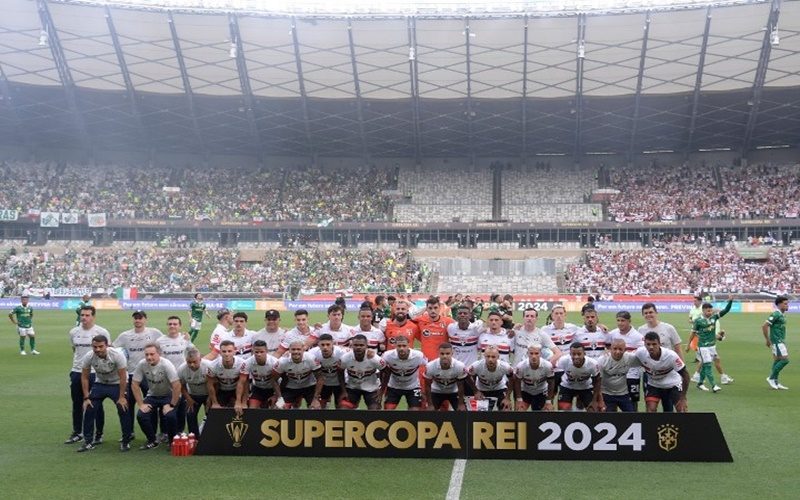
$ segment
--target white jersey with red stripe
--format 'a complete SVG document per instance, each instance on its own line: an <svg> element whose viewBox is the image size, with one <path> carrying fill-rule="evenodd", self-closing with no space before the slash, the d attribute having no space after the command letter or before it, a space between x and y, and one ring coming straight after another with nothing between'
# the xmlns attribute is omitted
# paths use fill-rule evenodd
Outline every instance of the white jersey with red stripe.
<svg viewBox="0 0 800 500"><path fill-rule="evenodd" d="M246 359L250 358L252 355L252 347L254 332L246 329L243 335L239 336L233 331L229 332L226 336L223 337L223 341L228 340L234 343L236 351L236 355ZM219 346L217 346L217 351L219 350Z"/></svg>
<svg viewBox="0 0 800 500"><path fill-rule="evenodd" d="M401 390L411 390L420 388L419 377L419 367L427 365L427 360L421 351L414 349L410 349L407 359L401 359L398 354L396 348L385 352L382 357L386 363L387 368L390 372L390 376L387 385L390 388Z"/></svg>
<svg viewBox="0 0 800 500"><path fill-rule="evenodd" d="M344 324L340 324L339 328L335 330L331 328L330 323L326 322L318 329L312 330L310 335L316 340L323 334L330 334L333 338L333 342L335 346L344 347L350 346L349 345L352 334L353 327Z"/></svg>
<svg viewBox="0 0 800 500"><path fill-rule="evenodd" d="M527 351L530 346L536 345L543 349L547 348L552 351L556 346L548 334L543 333L541 329L537 327L532 331L528 331L524 327L515 331L514 342L514 357L515 361L527 360Z"/></svg>
<svg viewBox="0 0 800 500"><path fill-rule="evenodd" d="M480 335L485 329L482 320L476 320L465 329L461 329L457 322L448 325L447 330L449 343L453 346L453 354L454 358L469 366L479 359L480 339Z"/></svg>
<svg viewBox="0 0 800 500"><path fill-rule="evenodd" d="M677 353L668 348L661 348L661 354L658 360L652 359L645 346L640 348L635 351L635 356L647 374L647 384L656 388L667 389L674 387L681 387L682 383L682 377L678 372L685 368L685 364Z"/></svg>
<svg viewBox="0 0 800 500"><path fill-rule="evenodd" d="M530 367L530 359L525 359L516 365L514 369L514 374L521 382L521 391L534 395L546 393L548 389L547 379L554 377L554 367L549 361L542 359L539 360L539 364L537 368Z"/></svg>
<svg viewBox="0 0 800 500"><path fill-rule="evenodd" d="M437 358L426 365L426 369L423 375L425 379L432 380L431 391L435 393L446 394L452 394L458 392L457 382L465 379L468 375L464 364L455 359L451 359L451 365L448 369L441 368L440 359Z"/></svg>
<svg viewBox="0 0 800 500"><path fill-rule="evenodd" d="M605 354L606 348L606 338L607 334L598 328L593 331L590 331L584 326L577 331L573 339L573 342L580 342L583 346L586 357L597 359L601 358Z"/></svg>
<svg viewBox="0 0 800 500"><path fill-rule="evenodd" d="M293 328L287 331L282 338L280 343L280 347L286 350L288 350L292 342L296 341L300 341L306 344L312 336L313 332L310 330L306 333L301 332L297 328Z"/></svg>
<svg viewBox="0 0 800 500"><path fill-rule="evenodd" d="M495 333L488 331L481 334L479 338L480 348L481 352L484 352L487 347L491 345L496 346L500 354L500 359L508 364L510 361L510 354L513 352L515 344L513 338L509 337L509 332L505 329L501 329L499 332Z"/></svg>
<svg viewBox="0 0 800 500"><path fill-rule="evenodd" d="M542 332L550 337L553 342L564 355L568 355L570 346L579 327L571 323L565 323L562 328L557 328L555 323L542 327Z"/></svg>
<svg viewBox="0 0 800 500"><path fill-rule="evenodd" d="M307 352L319 363L321 376L324 376L324 386L339 386L338 372L342 369L341 364L341 359L347 351L340 347L334 345L333 350L330 356L326 358L319 347L314 347Z"/></svg>
<svg viewBox="0 0 800 500"><path fill-rule="evenodd" d="M498 391L506 389L509 377L513 375L513 369L511 365L505 361L499 360L494 370L490 370L487 365L485 358L474 363L468 367L468 374L476 378L476 385L479 391Z"/></svg>
<svg viewBox="0 0 800 500"><path fill-rule="evenodd" d="M360 325L355 327L351 330L351 337L357 335L364 335L367 339L367 348L378 351L381 344L385 344L385 334L378 328L373 326L367 331L362 330Z"/></svg>
<svg viewBox="0 0 800 500"><path fill-rule="evenodd" d="M618 328L609 332L607 339L607 348L610 349L612 342L617 339L622 339L626 345L626 352L633 353L640 347L644 346L643 336L640 332L633 328L624 334ZM639 378L641 375L641 370L635 367L628 370L627 378Z"/></svg>
<svg viewBox="0 0 800 500"><path fill-rule="evenodd" d="M263 365L257 363L255 356L253 356L246 360L245 365L245 372L249 375L252 385L261 389L273 389L273 378L275 375L275 369L279 360L271 355L267 354L265 362Z"/></svg>
<svg viewBox="0 0 800 500"><path fill-rule="evenodd" d="M568 354L559 358L556 365L556 371L563 372L560 383L561 386L574 390L584 390L593 388L592 378L599 375L600 371L600 365L598 361L592 358L586 357L582 366L576 367Z"/></svg>
<svg viewBox="0 0 800 500"><path fill-rule="evenodd" d="M235 389L241 374L246 374L245 360L237 356L230 367L226 367L223 362L223 358L220 356L213 361L208 369L208 376L214 378L218 381L220 390L230 391Z"/></svg>
<svg viewBox="0 0 800 500"><path fill-rule="evenodd" d="M280 358L275 371L280 375L285 375L287 380L286 388L291 389L302 389L312 386L316 384L316 379L315 372L320 371L320 363L313 358L308 352L304 352L299 363L295 363L292 359L291 355L287 355Z"/></svg>
<svg viewBox="0 0 800 500"><path fill-rule="evenodd" d="M222 340L226 337L230 330L220 323L218 323L213 330L210 336L209 345L211 351L219 351L219 345Z"/></svg>
<svg viewBox="0 0 800 500"><path fill-rule="evenodd" d="M380 371L386 367L386 362L380 357L376 355L371 357L365 354L362 360L357 360L354 351L349 351L344 354L341 361L342 368L345 370L347 388L361 390L368 392L373 392L379 390L381 386L380 381Z"/></svg>

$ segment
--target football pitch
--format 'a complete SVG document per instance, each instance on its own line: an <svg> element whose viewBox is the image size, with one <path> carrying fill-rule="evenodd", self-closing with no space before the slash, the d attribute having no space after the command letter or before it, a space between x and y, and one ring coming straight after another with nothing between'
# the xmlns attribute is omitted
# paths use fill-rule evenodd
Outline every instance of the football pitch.
<svg viewBox="0 0 800 500"><path fill-rule="evenodd" d="M143 443L142 433L136 424L137 439L130 453L118 452L119 425L115 412L107 400L105 443L89 453L76 454L77 445L61 444L71 431L69 376L72 355L67 335L75 320L74 312L37 311L34 318L39 356L20 356L15 328L7 321L0 330L0 482L5 498L160 498L175 497L234 498L253 497L293 499L322 498L441 499L446 497L455 461L443 459L347 458L225 457L171 457L165 447L145 452L137 449ZM719 393L701 392L692 385L688 397L690 411L716 412L735 462L731 463L670 463L468 460L459 497L466 499L505 498L710 498L797 498L797 466L800 460L800 358L795 353L779 379L790 391L771 391L765 380L772 362L759 328L767 315L731 314L722 320L728 337L718 347L726 372L736 380ZM131 326L130 311L100 311L97 323L110 331L113 338ZM686 314L662 314L660 319L676 325L685 343L689 333ZM800 352L795 333L800 326L791 315L787 316L788 349ZM151 312L148 325L165 330L167 312ZM206 320L198 342L203 352L214 322ZM263 312L252 313L249 327L256 331L263 326ZM615 325L612 313L603 313L601 323ZM325 321L322 313L312 313L312 321ZM570 312L568 321L579 323L579 315ZM283 313L283 327L289 326L290 314ZM356 324L354 315L349 312L346 323ZM186 311L178 313L186 324Z"/></svg>

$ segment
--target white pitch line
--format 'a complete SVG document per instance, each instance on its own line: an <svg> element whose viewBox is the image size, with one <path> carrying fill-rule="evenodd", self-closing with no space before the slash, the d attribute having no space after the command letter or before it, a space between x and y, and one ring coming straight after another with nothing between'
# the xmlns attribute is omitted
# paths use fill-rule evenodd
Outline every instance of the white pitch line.
<svg viewBox="0 0 800 500"><path fill-rule="evenodd" d="M446 500L459 500L461 491L466 464L466 459L456 459L454 462L450 480L449 487L446 497Z"/></svg>

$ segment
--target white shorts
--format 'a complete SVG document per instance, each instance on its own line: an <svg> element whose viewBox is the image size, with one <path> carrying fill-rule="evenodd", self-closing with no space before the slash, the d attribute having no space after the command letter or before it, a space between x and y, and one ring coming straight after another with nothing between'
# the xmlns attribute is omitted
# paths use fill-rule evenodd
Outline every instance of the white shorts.
<svg viewBox="0 0 800 500"><path fill-rule="evenodd" d="M17 327L18 332L19 336L35 336L35 333L33 328L25 328Z"/></svg>
<svg viewBox="0 0 800 500"><path fill-rule="evenodd" d="M716 351L716 346L710 346L706 347L698 347L698 353L700 357L700 361L703 363L711 363L714 359L718 358L717 349Z"/></svg>
<svg viewBox="0 0 800 500"><path fill-rule="evenodd" d="M773 343L771 348L774 356L779 357L788 357L788 349L784 343Z"/></svg>
<svg viewBox="0 0 800 500"><path fill-rule="evenodd" d="M192 319L190 323L190 328L196 330L201 330L202 324L202 322Z"/></svg>

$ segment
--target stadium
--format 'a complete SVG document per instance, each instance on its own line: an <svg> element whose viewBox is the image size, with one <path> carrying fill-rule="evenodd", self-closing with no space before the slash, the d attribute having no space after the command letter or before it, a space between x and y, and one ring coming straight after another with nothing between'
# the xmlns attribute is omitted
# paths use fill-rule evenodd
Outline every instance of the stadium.
<svg viewBox="0 0 800 500"><path fill-rule="evenodd" d="M800 282L800 1L792 0L387 1L135 0L2 0L0 9L0 306L11 312L0 351L5 415L0 437L4 491L24 498L107 497L100 480L112 472L120 497L140 496L143 486L163 496L197 491L220 498L279 489L288 498L307 498L320 478L337 498L476 498L501 493L519 499L535 489L552 497L674 496L674 474L695 494L748 498L759 492L789 498L796 453L797 392L779 390L771 353L765 324L780 296L789 296L789 332ZM64 375L72 357L68 332L79 327L82 301L90 300L112 341L131 326L131 312L143 310L149 326L167 331L168 317L178 316L205 356L218 311L247 312L253 333L277 310L281 328L292 329L294 311L306 308L310 325L326 323L328 306L343 297L345 325L358 325L362 302L393 297L422 313L430 296L440 297L443 314L454 319L465 295L486 311L499 309L521 325L526 309L537 309L540 327L560 304L572 324L585 325L581 310L589 297L602 325L613 331L623 310L639 328L644 304L656 303L662 321L673 324L686 348L694 325L689 318L694 296L720 310L734 297L717 347L732 382L713 392L688 388L689 412L716 414L735 462L726 464L620 462L618 475L595 462L381 458L378 466L401 467L413 480L387 483L385 474L364 474L375 458L200 456L177 460L162 450L138 451L145 438L137 425L134 451L119 454L116 416L107 402L105 444L80 455L62 441L70 432L70 396ZM188 310L197 293L205 296L206 324L195 330ZM36 312L27 341L18 311L23 294ZM560 475L577 464L575 481L534 480L534 475ZM791 389L798 387L796 368L790 364L779 380ZM697 367L686 351L686 371Z"/></svg>

